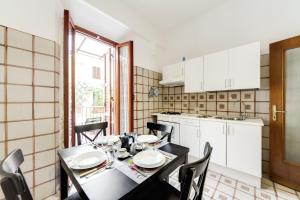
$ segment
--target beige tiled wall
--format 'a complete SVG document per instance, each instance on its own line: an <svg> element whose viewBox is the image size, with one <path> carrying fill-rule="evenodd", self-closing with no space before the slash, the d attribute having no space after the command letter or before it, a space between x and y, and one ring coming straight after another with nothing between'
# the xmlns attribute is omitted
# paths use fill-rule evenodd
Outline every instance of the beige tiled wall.
<svg viewBox="0 0 300 200"><path fill-rule="evenodd" d="M138 67L134 67L134 92L135 96L134 101L134 130L140 133L144 133L144 134L148 133L146 126L147 122L152 120L151 113L160 112L162 109L162 95L157 96L159 97L149 97L148 94L150 87L153 86L159 89L160 93L162 93L162 86L159 85L159 80L160 82L162 76L161 73L155 72L144 68Z"/></svg>
<svg viewBox="0 0 300 200"><path fill-rule="evenodd" d="M35 199L43 199L55 193L56 184L55 179L58 175L55 166L57 159L56 151L59 145L57 141L59 128L59 116L58 103L59 84L58 80L59 74L60 47L55 42L9 28L0 25L0 132L0 160L15 148L21 148L26 159L21 167ZM4 198L1 189L0 199Z"/></svg>
<svg viewBox="0 0 300 200"><path fill-rule="evenodd" d="M261 86L259 90L245 90L225 91L217 92L195 93L189 93L191 94L184 93L184 87L163 87L163 111L173 111L189 113L196 113L197 111L201 114L229 116L238 116L242 114L245 108L248 115L254 117L259 117L263 119L265 126L263 127L262 146L262 154L263 172L268 174L269 170L269 55L261 55Z"/></svg>

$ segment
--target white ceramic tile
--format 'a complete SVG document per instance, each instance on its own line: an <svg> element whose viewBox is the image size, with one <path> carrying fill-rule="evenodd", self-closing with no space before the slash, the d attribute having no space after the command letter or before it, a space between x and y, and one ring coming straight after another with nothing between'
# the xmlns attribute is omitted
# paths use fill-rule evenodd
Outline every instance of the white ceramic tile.
<svg viewBox="0 0 300 200"><path fill-rule="evenodd" d="M32 188L33 186L33 172L28 172L23 174L25 178L27 184L29 188Z"/></svg>
<svg viewBox="0 0 300 200"><path fill-rule="evenodd" d="M4 150L5 147L3 142L0 142L0 160L1 160L6 156L4 155L5 149Z"/></svg>
<svg viewBox="0 0 300 200"><path fill-rule="evenodd" d="M254 187L244 183L238 181L237 186L236 188L241 191L245 192L253 196L254 194Z"/></svg>
<svg viewBox="0 0 300 200"><path fill-rule="evenodd" d="M38 184L45 183L43 182L49 181L55 178L55 165L52 165L50 166L36 170L35 173L35 183Z"/></svg>
<svg viewBox="0 0 300 200"><path fill-rule="evenodd" d="M54 42L43 38L38 37L34 37L34 51L37 52L43 53L51 55L54 55Z"/></svg>
<svg viewBox="0 0 300 200"><path fill-rule="evenodd" d="M8 85L7 88L7 101L10 102L32 102L32 87L30 86L26 86L12 85Z"/></svg>
<svg viewBox="0 0 300 200"><path fill-rule="evenodd" d="M260 85L261 83L260 88L261 89L269 89L270 87L269 82L269 78L263 78L262 80L261 78Z"/></svg>
<svg viewBox="0 0 300 200"><path fill-rule="evenodd" d="M218 182L218 181L207 177L205 183L207 185L213 188L215 188L217 186Z"/></svg>
<svg viewBox="0 0 300 200"><path fill-rule="evenodd" d="M256 102L256 112L261 113L269 113L269 103L267 102Z"/></svg>
<svg viewBox="0 0 300 200"><path fill-rule="evenodd" d="M0 27L0 44L4 44L5 40L5 27L1 26Z"/></svg>
<svg viewBox="0 0 300 200"><path fill-rule="evenodd" d="M60 127L60 118L56 118L55 121L55 131L58 131Z"/></svg>
<svg viewBox="0 0 300 200"><path fill-rule="evenodd" d="M33 152L33 140L32 138L28 138L26 139L22 139L10 141L8 141L8 152L12 152L11 151L18 148L21 149L24 155L29 154Z"/></svg>
<svg viewBox="0 0 300 200"><path fill-rule="evenodd" d="M7 119L8 121L19 120L23 120L32 119L32 104L30 103L21 103L19 104L7 104Z"/></svg>
<svg viewBox="0 0 300 200"><path fill-rule="evenodd" d="M4 61L4 54L5 50L3 49L6 49L2 46L0 46L0 65L2 63L3 65Z"/></svg>
<svg viewBox="0 0 300 200"><path fill-rule="evenodd" d="M19 84L31 85L32 83L32 70L30 69L26 69L14 67L10 67L10 65L7 69L7 79L8 83Z"/></svg>
<svg viewBox="0 0 300 200"><path fill-rule="evenodd" d="M4 92L4 84L0 84L0 102L4 103L3 102L5 101Z"/></svg>
<svg viewBox="0 0 300 200"><path fill-rule="evenodd" d="M4 121L4 111L5 107L4 109L4 104L1 104L0 102L0 122L3 121Z"/></svg>
<svg viewBox="0 0 300 200"><path fill-rule="evenodd" d="M234 192L234 188L229 186L222 183L219 183L217 187L217 191L218 190L227 194L231 196L233 196Z"/></svg>
<svg viewBox="0 0 300 200"><path fill-rule="evenodd" d="M210 187L205 184L203 191L203 193L209 197L212 197L214 193L215 189L215 188Z"/></svg>
<svg viewBox="0 0 300 200"><path fill-rule="evenodd" d="M35 87L35 101L38 102L50 102L54 101L54 88L39 87Z"/></svg>
<svg viewBox="0 0 300 200"><path fill-rule="evenodd" d="M236 181L235 180L225 176L221 176L220 182L224 184L234 188L236 183Z"/></svg>
<svg viewBox="0 0 300 200"><path fill-rule="evenodd" d="M61 69L60 71L60 60L59 59L55 59L55 71L59 73L60 73Z"/></svg>
<svg viewBox="0 0 300 200"><path fill-rule="evenodd" d="M55 86L59 87L60 82L60 78L59 74L55 73Z"/></svg>
<svg viewBox="0 0 300 200"><path fill-rule="evenodd" d="M55 147L55 136L54 134L50 134L52 135L39 136L35 138L35 148L36 152L37 152L53 148Z"/></svg>
<svg viewBox="0 0 300 200"><path fill-rule="evenodd" d="M35 118L35 119L42 118L54 117L54 103L36 103L34 104L35 108L34 110Z"/></svg>
<svg viewBox="0 0 300 200"><path fill-rule="evenodd" d="M11 122L7 123L7 127L8 137L9 140L14 139L28 137L33 136L33 122L31 121L21 121L19 122Z"/></svg>
<svg viewBox="0 0 300 200"><path fill-rule="evenodd" d="M244 192L237 190L235 193L235 199L242 200L254 200L255 199L254 196L248 194Z"/></svg>
<svg viewBox="0 0 300 200"><path fill-rule="evenodd" d="M35 168L40 168L48 165L56 163L55 162L55 150L49 150L51 151L47 151L35 154Z"/></svg>
<svg viewBox="0 0 300 200"><path fill-rule="evenodd" d="M60 96L59 89L57 88L55 88L55 101L59 101Z"/></svg>
<svg viewBox="0 0 300 200"><path fill-rule="evenodd" d="M3 83L4 81L4 72L5 74L4 70L4 66L2 65L0 65L0 83Z"/></svg>
<svg viewBox="0 0 300 200"><path fill-rule="evenodd" d="M33 170L33 156L31 155L26 155L28 156L24 156L24 161L21 166L22 173L23 172L25 172Z"/></svg>
<svg viewBox="0 0 300 200"><path fill-rule="evenodd" d="M28 67L32 68L32 52L27 51L14 48L8 47L7 56L7 61L8 65L15 65L19 66Z"/></svg>
<svg viewBox="0 0 300 200"><path fill-rule="evenodd" d="M264 200L276 200L276 197L274 193L270 193L268 189L267 191L260 189L256 189L256 197L257 197Z"/></svg>
<svg viewBox="0 0 300 200"><path fill-rule="evenodd" d="M26 103L12 104L8 103L7 106L7 119L8 121L19 120L23 120L32 119L32 104L30 103Z"/></svg>
<svg viewBox="0 0 300 200"><path fill-rule="evenodd" d="M54 71L54 57L41 54L36 53L34 54L35 64L35 68L38 69L42 69L47 70Z"/></svg>
<svg viewBox="0 0 300 200"><path fill-rule="evenodd" d="M5 127L4 123L0 123L0 142L4 141L5 139Z"/></svg>
<svg viewBox="0 0 300 200"><path fill-rule="evenodd" d="M269 99L269 93L271 93L267 90L259 90L257 91L256 92L256 101L267 101L268 103Z"/></svg>
<svg viewBox="0 0 300 200"><path fill-rule="evenodd" d="M54 72L48 72L36 70L35 73L35 85L48 86L54 86Z"/></svg>
<svg viewBox="0 0 300 200"><path fill-rule="evenodd" d="M36 187L35 188L35 195L34 199L37 200L41 200L49 196L54 194L55 192L55 182L54 180L49 182L48 182L40 185Z"/></svg>
<svg viewBox="0 0 300 200"><path fill-rule="evenodd" d="M29 50L32 51L32 35L19 31L18 31L14 29L8 28L7 33L7 42L8 46L16 47Z"/></svg>
<svg viewBox="0 0 300 200"><path fill-rule="evenodd" d="M59 117L60 111L60 104L59 103L55 103L55 117Z"/></svg>
<svg viewBox="0 0 300 200"><path fill-rule="evenodd" d="M54 119L43 119L41 120L35 120L35 135L46 134L53 133L54 131Z"/></svg>
<svg viewBox="0 0 300 200"><path fill-rule="evenodd" d="M215 200L232 200L233 198L229 195L217 190L218 191L215 191L213 198Z"/></svg>

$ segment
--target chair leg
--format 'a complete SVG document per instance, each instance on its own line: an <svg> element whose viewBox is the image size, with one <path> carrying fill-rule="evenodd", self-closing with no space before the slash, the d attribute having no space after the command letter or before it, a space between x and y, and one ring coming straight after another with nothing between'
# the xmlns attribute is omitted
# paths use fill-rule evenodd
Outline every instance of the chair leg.
<svg viewBox="0 0 300 200"><path fill-rule="evenodd" d="M80 145L81 145L81 137L80 133L77 133L77 144Z"/></svg>
<svg viewBox="0 0 300 200"><path fill-rule="evenodd" d="M61 191L61 195L60 193L61 199L64 199L68 197L68 178L67 174L63 168L61 163L60 165L60 180L61 186L60 184Z"/></svg>

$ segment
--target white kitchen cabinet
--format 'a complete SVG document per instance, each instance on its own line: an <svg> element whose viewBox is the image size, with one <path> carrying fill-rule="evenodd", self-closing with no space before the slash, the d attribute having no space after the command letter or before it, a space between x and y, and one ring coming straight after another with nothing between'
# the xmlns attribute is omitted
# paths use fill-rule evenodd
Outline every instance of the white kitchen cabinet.
<svg viewBox="0 0 300 200"><path fill-rule="evenodd" d="M246 125L234 123L227 123L227 167L244 172L259 177L261 177L261 136L262 126L256 126Z"/></svg>
<svg viewBox="0 0 300 200"><path fill-rule="evenodd" d="M200 155L199 147L200 145L200 136L199 125L193 124L192 122L190 123L182 122L184 123L180 123L180 145L190 148L189 155L196 157L199 157Z"/></svg>
<svg viewBox="0 0 300 200"><path fill-rule="evenodd" d="M228 83L227 79L228 75L228 51L223 51L215 53L204 56L204 89L205 91L209 91L226 90L228 87Z"/></svg>
<svg viewBox="0 0 300 200"><path fill-rule="evenodd" d="M228 64L229 68L227 81L229 89L239 89L260 88L260 43L258 42L253 43L242 46L235 48L230 49L228 52Z"/></svg>
<svg viewBox="0 0 300 200"><path fill-rule="evenodd" d="M192 93L204 91L203 72L204 72L203 63L203 56L191 59L190 59L185 62L184 75L185 75L184 82L184 92L187 93Z"/></svg>
<svg viewBox="0 0 300 200"><path fill-rule="evenodd" d="M162 76L163 80L161 81L160 82L161 85L172 86L176 86L183 85L184 83L184 62L179 62L181 63L177 63L163 67L162 72Z"/></svg>
<svg viewBox="0 0 300 200"><path fill-rule="evenodd" d="M172 134L171 137L171 143L177 144L180 145L180 128L179 123L168 122L164 121L159 121L156 123L160 124L169 125L167 126L172 126L173 128Z"/></svg>
<svg viewBox="0 0 300 200"><path fill-rule="evenodd" d="M202 158L205 145L206 142L209 142L213 149L210 161L217 164L224 166L226 166L226 122L206 121L201 121L200 124L200 132L201 136L200 145L200 158L201 156Z"/></svg>

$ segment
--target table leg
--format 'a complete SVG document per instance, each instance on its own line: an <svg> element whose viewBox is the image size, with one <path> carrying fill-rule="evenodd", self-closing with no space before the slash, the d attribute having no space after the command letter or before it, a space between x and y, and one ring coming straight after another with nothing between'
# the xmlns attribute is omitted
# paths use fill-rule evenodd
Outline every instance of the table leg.
<svg viewBox="0 0 300 200"><path fill-rule="evenodd" d="M68 197L68 178L67 174L62 166L61 162L60 164L60 184L61 194L61 198L62 200Z"/></svg>

